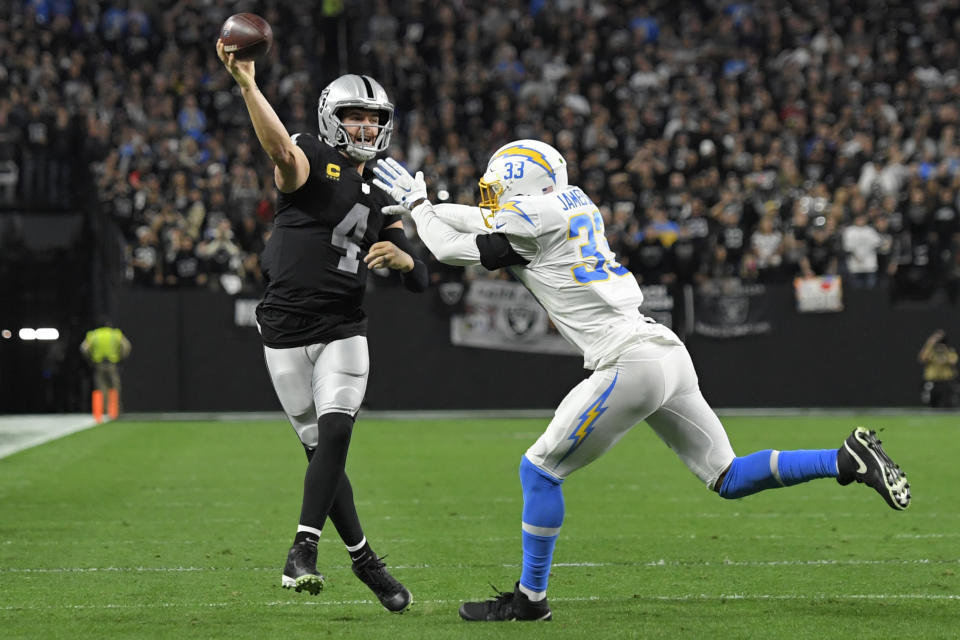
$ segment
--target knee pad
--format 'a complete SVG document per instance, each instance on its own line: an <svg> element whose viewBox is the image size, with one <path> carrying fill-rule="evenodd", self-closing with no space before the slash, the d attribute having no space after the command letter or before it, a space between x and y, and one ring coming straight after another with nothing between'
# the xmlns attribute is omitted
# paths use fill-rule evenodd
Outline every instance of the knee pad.
<svg viewBox="0 0 960 640"><path fill-rule="evenodd" d="M366 376L339 372L324 379L315 399L318 414L322 415L331 412L340 412L355 416L362 403L366 387Z"/></svg>
<svg viewBox="0 0 960 640"><path fill-rule="evenodd" d="M291 370L278 371L273 378L273 383L282 407L289 416L298 418L309 413L315 414L314 407L314 399L310 389L310 379L305 379L298 371ZM311 423L315 420L311 419Z"/></svg>
<svg viewBox="0 0 960 640"><path fill-rule="evenodd" d="M310 412L301 415L288 417L301 442L304 446L312 449L317 447L318 441L318 423L315 412L311 410Z"/></svg>

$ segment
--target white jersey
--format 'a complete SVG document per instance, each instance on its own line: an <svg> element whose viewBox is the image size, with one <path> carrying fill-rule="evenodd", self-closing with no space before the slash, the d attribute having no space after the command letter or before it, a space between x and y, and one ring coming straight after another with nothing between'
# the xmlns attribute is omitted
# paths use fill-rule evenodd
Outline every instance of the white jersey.
<svg viewBox="0 0 960 640"><path fill-rule="evenodd" d="M571 186L559 192L540 196L517 197L504 203L493 219L491 232L504 233L518 254L529 261L528 265L509 268L540 302L561 334L583 353L585 368L596 369L613 362L626 349L644 339L679 345L673 333L643 317L638 310L643 298L638 284L630 271L618 263L607 242L603 220L598 208L579 187ZM456 227L453 218L482 220L480 208L455 205L439 205L434 208L438 215ZM464 209L470 209L470 215L465 215Z"/></svg>
<svg viewBox="0 0 960 640"><path fill-rule="evenodd" d="M606 241L600 211L579 188L570 187L556 193L532 197L518 197L506 202L486 228L481 208L450 204L422 204L411 211L421 238L440 261L455 265L495 264L503 242L478 242L478 234L503 233L517 253L529 262L525 265L508 267L543 306L563 336L584 353L584 366L595 371L571 390L558 407L549 426L524 456L545 473L561 480L601 456L638 422L645 420L692 471L711 489L735 456L722 425L702 396L690 354L672 331L643 317L638 311L643 297L633 276L617 262ZM509 264L511 256L500 254L501 262ZM481 256L481 245L487 248L487 256Z"/></svg>

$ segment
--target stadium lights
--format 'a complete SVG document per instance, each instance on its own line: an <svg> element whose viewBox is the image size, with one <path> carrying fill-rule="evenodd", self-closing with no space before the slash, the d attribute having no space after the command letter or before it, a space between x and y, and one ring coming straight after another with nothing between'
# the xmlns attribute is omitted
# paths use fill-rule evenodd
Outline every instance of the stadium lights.
<svg viewBox="0 0 960 640"><path fill-rule="evenodd" d="M0 331L0 337L1 335L3 339L8 339L12 338L12 332L8 329L2 329L4 330Z"/></svg>
<svg viewBox="0 0 960 640"><path fill-rule="evenodd" d="M59 331L55 328L40 328L36 329L30 328L21 328L18 333L19 338L24 341L37 340L59 340Z"/></svg>

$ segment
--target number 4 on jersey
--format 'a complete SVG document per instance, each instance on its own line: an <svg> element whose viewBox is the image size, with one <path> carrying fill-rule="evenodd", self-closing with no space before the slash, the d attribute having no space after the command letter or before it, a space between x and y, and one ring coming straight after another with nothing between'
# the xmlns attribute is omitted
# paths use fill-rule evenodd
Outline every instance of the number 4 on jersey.
<svg viewBox="0 0 960 640"><path fill-rule="evenodd" d="M339 270L349 273L357 274L360 263L358 257L360 250L359 244L362 240L365 234L368 222L368 214L370 210L367 206L357 203L349 211L342 221L335 226L332 231L332 245L345 250L346 255L340 258L338 265Z"/></svg>
<svg viewBox="0 0 960 640"><path fill-rule="evenodd" d="M605 253L612 256L603 233L604 226L600 212L597 210L590 214L585 213L576 215L570 218L569 224L568 239L581 239L586 232L586 242L579 245L580 256L586 261L573 266L571 270L575 280L581 284L588 284L609 279L610 274L621 276L628 274L629 270L613 260L607 261ZM590 264L590 260L596 260L595 264Z"/></svg>

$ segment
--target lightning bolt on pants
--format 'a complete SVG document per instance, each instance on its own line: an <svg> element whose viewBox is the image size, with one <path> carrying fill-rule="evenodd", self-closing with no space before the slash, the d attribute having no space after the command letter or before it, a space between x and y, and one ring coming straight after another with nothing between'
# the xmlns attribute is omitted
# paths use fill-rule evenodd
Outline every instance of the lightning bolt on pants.
<svg viewBox="0 0 960 640"><path fill-rule="evenodd" d="M702 396L693 364L685 347L642 341L638 346L626 352L612 365L597 370L571 390L560 404L546 430L526 452L526 457L539 469L557 479L562 479L597 459L612 447L637 423L645 421L681 460L706 486L711 487L721 473L735 457L727 435L719 419Z"/></svg>

